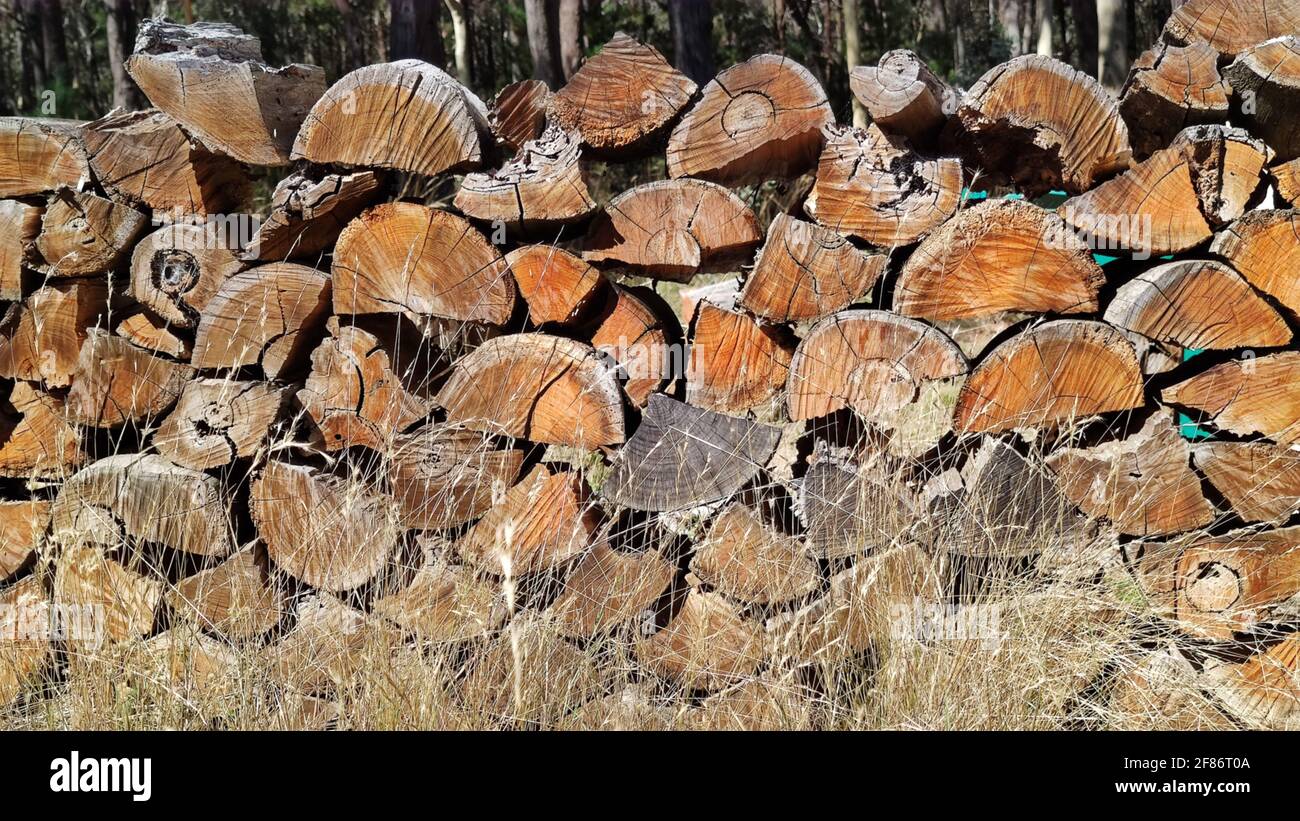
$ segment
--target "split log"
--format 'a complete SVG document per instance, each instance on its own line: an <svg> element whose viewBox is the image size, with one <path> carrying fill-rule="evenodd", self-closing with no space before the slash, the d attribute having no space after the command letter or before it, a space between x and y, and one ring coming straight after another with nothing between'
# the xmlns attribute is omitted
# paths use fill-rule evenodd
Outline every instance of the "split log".
<svg viewBox="0 0 1300 821"><path fill-rule="evenodd" d="M883 274L888 262L887 255L862 252L841 235L830 229L779 213L770 224L765 242L739 294L739 306L772 322L785 323L819 319L843 309L865 297Z"/></svg>
<svg viewBox="0 0 1300 821"><path fill-rule="evenodd" d="M262 658L270 667L273 677L294 696L334 694L350 685L358 671L389 663L394 648L401 643L400 633L385 623L326 594L313 594L301 599L295 606L295 626L280 640L263 648Z"/></svg>
<svg viewBox="0 0 1300 821"><path fill-rule="evenodd" d="M1104 276L1085 243L1052 212L1022 200L996 199L965 208L922 241L903 265L894 290L893 309L903 315L939 322L1023 314L1053 313L1068 314L1096 312Z"/></svg>
<svg viewBox="0 0 1300 821"><path fill-rule="evenodd" d="M1262 42L1300 31L1300 8L1293 2L1270 2L1266 0L1191 0L1175 8L1166 22L1161 39L1180 44L1196 42L1205 42L1222 57L1233 57Z"/></svg>
<svg viewBox="0 0 1300 821"><path fill-rule="evenodd" d="M497 143L512 151L516 151L529 141L540 136L545 127L551 94L546 84L539 80L527 79L507 85L496 96L489 112L489 125Z"/></svg>
<svg viewBox="0 0 1300 821"><path fill-rule="evenodd" d="M483 159L483 135L487 133L486 110L482 102L448 74L421 60L409 59L358 68L339 79L311 108L293 145L292 159L320 164L390 169L431 176L475 168Z"/></svg>
<svg viewBox="0 0 1300 821"><path fill-rule="evenodd" d="M853 95L867 110L873 122L886 132L902 136L913 144L922 145L932 142L956 106L957 96L953 89L933 74L923 60L911 50L899 49L883 53L876 66L858 66L851 71L849 81Z"/></svg>
<svg viewBox="0 0 1300 821"><path fill-rule="evenodd" d="M80 138L84 123L68 120L21 117L2 117L0 121L0 197L14 197L41 194L65 187L77 189L90 179L89 164Z"/></svg>
<svg viewBox="0 0 1300 821"><path fill-rule="evenodd" d="M705 86L698 101L686 112L670 136L667 151L667 166L670 177L695 177L732 186L798 176L812 167L822 143L821 129L835 120L824 90L808 69L782 55L762 54L725 70Z"/></svg>
<svg viewBox="0 0 1300 821"><path fill-rule="evenodd" d="M957 487L951 492L934 496L928 505L932 542L947 552L971 557L1019 558L1053 551L1080 541L1081 524L1072 504L1060 491L1053 475L1038 459L1025 457L1007 443L988 437L962 467Z"/></svg>
<svg viewBox="0 0 1300 821"><path fill-rule="evenodd" d="M81 134L95 179L112 198L134 203L141 203L156 212L178 215L227 213L240 210L252 194L252 180L241 164L225 156L212 153L190 138L170 116L158 111L116 111L87 125Z"/></svg>
<svg viewBox="0 0 1300 821"><path fill-rule="evenodd" d="M614 360L625 392L633 405L644 409L650 396L676 375L671 351L683 335L677 318L665 301L650 288L612 285L604 289L607 295L598 325L590 340L596 350Z"/></svg>
<svg viewBox="0 0 1300 821"><path fill-rule="evenodd" d="M962 194L962 163L954 158L926 159L914 153L898 138L891 138L873 124L863 129L829 124L824 130L825 146L820 155L814 186L803 206L807 214L824 226L882 247L911 245L941 224L957 210Z"/></svg>
<svg viewBox="0 0 1300 821"><path fill-rule="evenodd" d="M1279 447L1266 442L1205 442L1192 447L1192 457L1195 465L1243 521L1279 523L1284 521L1300 508L1300 451Z"/></svg>
<svg viewBox="0 0 1300 821"><path fill-rule="evenodd" d="M181 361L188 361L193 351L189 340L174 333L169 323L156 317L145 310L135 310L122 318L113 330L116 335L128 340L137 347Z"/></svg>
<svg viewBox="0 0 1300 821"><path fill-rule="evenodd" d="M1059 188L1076 195L1093 187L1097 181L1128 166L1131 156L1128 132L1114 99L1090 76L1046 55L1024 55L990 69L970 89L949 125L948 138L962 153L968 167L980 169L982 178L992 184L1011 184L1031 198Z"/></svg>
<svg viewBox="0 0 1300 821"><path fill-rule="evenodd" d="M1126 172L1065 203L1057 211L1069 225L1088 236L1093 249L1133 251L1138 258L1184 252L1209 239L1215 229L1243 215L1260 185L1260 175L1268 160L1268 147L1242 130L1219 126L1196 126L1180 132L1174 142Z"/></svg>
<svg viewBox="0 0 1300 821"><path fill-rule="evenodd" d="M1294 388L1300 378L1300 352L1286 351L1268 355L1224 362L1161 391L1162 401L1206 414L1216 428L1240 435L1260 434L1282 445L1290 445L1300 440L1300 395Z"/></svg>
<svg viewBox="0 0 1300 821"><path fill-rule="evenodd" d="M762 631L759 625L743 619L735 608L719 594L691 591L670 623L649 637L638 641L635 646L636 657L640 664L656 674L679 683L687 690L715 691L748 678L756 672L762 661Z"/></svg>
<svg viewBox="0 0 1300 821"><path fill-rule="evenodd" d="M41 391L22 381L14 383L9 395L9 403L19 416L0 448L0 476L30 480L60 480L81 466L86 460L79 432L68 420L64 401L58 396Z"/></svg>
<svg viewBox="0 0 1300 821"><path fill-rule="evenodd" d="M463 525L482 515L517 479L525 457L520 449L499 447L485 434L451 425L429 424L409 433L396 436L388 452L388 479L398 503L401 524L406 528L440 530Z"/></svg>
<svg viewBox="0 0 1300 821"><path fill-rule="evenodd" d="M565 129L579 133L583 145L599 155L625 158L648 147L688 104L697 90L697 84L674 68L655 48L640 43L619 31L570 78L567 84L550 98L548 116Z"/></svg>
<svg viewBox="0 0 1300 821"><path fill-rule="evenodd" d="M326 174L318 182L303 174L293 174L280 181L271 198L270 213L261 223L255 236L244 253L245 259L271 261L313 257L333 245L344 226L358 215L380 195L382 177L373 171L359 171L346 174Z"/></svg>
<svg viewBox="0 0 1300 821"><path fill-rule="evenodd" d="M240 675L241 657L236 649L187 626L178 626L166 630L148 639L126 655L124 674L129 686L139 687L142 694L163 691L171 698L184 703L195 716L214 723L219 722L230 704L238 700L244 680Z"/></svg>
<svg viewBox="0 0 1300 821"><path fill-rule="evenodd" d="M39 577L32 575L0 591L0 707L7 707L44 673L53 657L50 628L54 623L50 600Z"/></svg>
<svg viewBox="0 0 1300 821"><path fill-rule="evenodd" d="M24 294L24 271L31 262L35 242L39 234L44 210L43 206L30 204L15 200L2 200L0 204L0 300L20 300Z"/></svg>
<svg viewBox="0 0 1300 821"><path fill-rule="evenodd" d="M974 368L962 388L955 407L954 426L958 432L997 432L1020 428L1055 427L1073 419L1140 407L1144 404L1142 375L1135 350L1121 332L1103 323L1079 320L1058 320L1039 325L1000 344Z"/></svg>
<svg viewBox="0 0 1300 821"><path fill-rule="evenodd" d="M1205 43L1197 41L1182 47L1161 42L1144 52L1134 64L1122 90L1119 111L1128 127L1135 157L1141 161L1160 149L1168 147L1180 131L1189 126L1227 122L1231 88L1220 74L1217 64L1217 53Z"/></svg>
<svg viewBox="0 0 1300 821"><path fill-rule="evenodd" d="M31 564L40 548L50 521L50 501L37 499L26 501L0 501L0 581L5 581Z"/></svg>
<svg viewBox="0 0 1300 821"><path fill-rule="evenodd" d="M267 445L271 429L281 417L288 403L290 389L264 383L214 378L200 378L186 383L174 408L162 421L152 438L154 446L162 456L179 465L196 470L216 469L233 463L236 459L252 457Z"/></svg>
<svg viewBox="0 0 1300 821"><path fill-rule="evenodd" d="M626 191L610 201L602 215L593 221L588 233L583 256L589 261L630 266L643 276L688 283L696 273L725 271L742 262L748 261L762 239L754 213L733 193L717 185L700 180L683 179L648 183Z"/></svg>
<svg viewBox="0 0 1300 821"><path fill-rule="evenodd" d="M294 64L275 70L263 63L259 40L228 24L202 22L186 26L159 19L142 22L132 55L126 62L125 68L153 105L176 120L211 151L251 165L275 166L287 164L293 139L305 117L325 91L325 73L320 67Z"/></svg>
<svg viewBox="0 0 1300 821"><path fill-rule="evenodd" d="M1164 650L1155 652L1133 661L1121 659L1120 673L1112 689L1107 708L1115 716L1107 718L1107 726L1125 730L1228 730L1237 728L1204 690L1196 670L1174 645Z"/></svg>
<svg viewBox="0 0 1300 821"><path fill-rule="evenodd" d="M728 498L758 475L776 450L781 429L693 407L660 394L652 394L639 427L620 452L602 488L602 494L613 503L634 509L663 512L674 511Z"/></svg>
<svg viewBox="0 0 1300 821"><path fill-rule="evenodd" d="M889 425L899 411L917 399L921 389L927 382L958 377L967 372L967 362L958 347L938 329L919 321L876 310L851 310L838 313L818 322L801 341L791 362L787 392L787 405L791 420L800 421L823 416L850 407L857 415Z"/></svg>
<svg viewBox="0 0 1300 821"><path fill-rule="evenodd" d="M1300 689L1297 685L1297 672L1300 668L1300 634L1291 634L1240 663L1216 664L1206 671L1204 678L1210 690L1230 713L1250 728L1286 731L1300 730Z"/></svg>
<svg viewBox="0 0 1300 821"><path fill-rule="evenodd" d="M436 404L446 410L446 421L462 423L472 429L547 444L570 445L584 450L623 443L625 435L622 400L617 381L593 348L565 338L529 333L503 336L491 340L458 361L450 378L437 395Z"/></svg>
<svg viewBox="0 0 1300 821"><path fill-rule="evenodd" d="M51 388L66 388L71 382L81 348L90 327L96 324L102 312L107 312L108 304L106 283L94 280L58 281L37 290L23 301L10 307L0 321L0 377L37 382Z"/></svg>
<svg viewBox="0 0 1300 821"><path fill-rule="evenodd" d="M1283 163L1276 164L1268 169L1268 173L1274 181L1279 196L1293 207L1300 206L1300 158Z"/></svg>
<svg viewBox="0 0 1300 821"><path fill-rule="evenodd" d="M498 630L507 618L508 611L500 589L494 583L479 577L470 567L452 564L442 555L432 555L427 557L408 584L398 590L387 592L374 602L372 612L393 622L420 641L437 644L456 643L482 638Z"/></svg>
<svg viewBox="0 0 1300 821"><path fill-rule="evenodd" d="M517 578L524 575L542 572L561 566L588 549L599 516L589 501L589 490L581 475L573 471L553 471L543 464L538 464L496 504L487 513L455 546L458 554L476 566L500 576Z"/></svg>
<svg viewBox="0 0 1300 821"><path fill-rule="evenodd" d="M296 398L322 435L325 449L330 452L357 445L382 450L400 433L431 413L431 402L398 357L405 351L392 351L374 334L355 325L342 325L337 316L327 319L328 335L311 355L311 372Z"/></svg>
<svg viewBox="0 0 1300 821"><path fill-rule="evenodd" d="M1200 480L1189 465L1189 446L1179 434L1173 414L1166 410L1152 415L1138 432L1124 439L1085 449L1065 449L1051 454L1045 462L1056 474L1062 492L1088 515L1107 517L1121 534L1136 536L1168 535L1193 530L1210 524L1215 518L1214 510L1201 491Z"/></svg>
<svg viewBox="0 0 1300 821"><path fill-rule="evenodd" d="M697 407L728 414L741 414L771 403L785 386L795 346L792 336L779 327L768 325L741 312L724 309L706 301L701 301L692 320L686 390L687 401Z"/></svg>
<svg viewBox="0 0 1300 821"><path fill-rule="evenodd" d="M803 681L777 677L769 673L762 674L701 700L698 706L686 713L683 729L698 731L783 731L820 729L825 725L823 707L815 690Z"/></svg>
<svg viewBox="0 0 1300 821"><path fill-rule="evenodd" d="M275 566L290 575L318 589L340 592L354 589L376 577L394 551L399 535L391 500L358 478L347 478L272 459L254 479L248 503L252 518Z"/></svg>
<svg viewBox="0 0 1300 821"><path fill-rule="evenodd" d="M67 644L74 661L91 658L96 650L108 644L142 639L153 632L157 613L163 594L163 582L143 576L106 555L100 547L72 546L63 551L58 559L54 587L54 605L75 613L95 613L94 618L67 637Z"/></svg>
<svg viewBox="0 0 1300 821"><path fill-rule="evenodd" d="M407 312L459 320L505 324L512 312L517 291L501 255L468 221L449 213L413 203L390 203L372 207L348 224L338 238L332 262L334 309L338 314Z"/></svg>
<svg viewBox="0 0 1300 821"><path fill-rule="evenodd" d="M1300 228L1300 210L1257 210L1248 213L1234 222L1216 236L1209 249L1211 253L1224 259L1253 286L1273 298L1288 311L1293 319L1300 316L1300 281L1286 273L1300 263L1300 243L1295 242Z"/></svg>
<svg viewBox="0 0 1300 821"><path fill-rule="evenodd" d="M1294 618L1300 598L1300 527L1258 532L1238 530L1220 536L1204 535L1173 543L1147 543L1130 553L1137 580L1162 615L1176 622L1182 630L1202 638L1225 641L1266 624Z"/></svg>
<svg viewBox="0 0 1300 821"><path fill-rule="evenodd" d="M579 319L603 293L606 283L600 272L580 258L560 248L549 245L528 245L510 252L504 259L527 306L530 319L536 326L551 323L570 325Z"/></svg>
<svg viewBox="0 0 1300 821"><path fill-rule="evenodd" d="M214 235L207 224L179 223L165 226L141 239L132 254L129 293L137 301L171 324L181 328L191 328L197 325L202 312L227 280L243 269L243 264L229 246Z"/></svg>
<svg viewBox="0 0 1300 821"><path fill-rule="evenodd" d="M580 145L576 135L551 126L538 138L523 145L513 159L494 172L487 173L477 172L466 175L454 201L455 206L471 218L513 227L530 234L586 219L598 208L588 189L585 170L580 161Z"/></svg>
<svg viewBox="0 0 1300 821"><path fill-rule="evenodd" d="M229 517L230 501L218 478L179 466L153 454L123 454L100 459L67 478L52 506L52 537L66 544L103 546L112 549L133 542L155 543L198 556L223 557L236 549Z"/></svg>
<svg viewBox="0 0 1300 821"><path fill-rule="evenodd" d="M700 581L719 592L746 603L768 604L800 598L812 592L821 581L818 567L812 556L798 540L778 533L765 526L753 511L741 504L732 504L713 521L706 537L700 542L690 563L690 570Z"/></svg>
<svg viewBox="0 0 1300 821"><path fill-rule="evenodd" d="M128 422L147 423L162 416L175 402L195 371L190 366L162 358L97 328L90 328L81 349L67 402L68 417L79 424L100 428L113 428Z"/></svg>
<svg viewBox="0 0 1300 821"><path fill-rule="evenodd" d="M126 255L148 224L148 218L139 211L88 192L76 192L63 188L50 199L43 216L42 229L34 244L41 260L33 267L50 277L71 277L102 274L113 269Z"/></svg>
<svg viewBox="0 0 1300 821"><path fill-rule="evenodd" d="M613 545L606 539L601 539L578 561L565 579L564 590L547 611L555 618L561 633L569 637L584 639L599 636L631 622L651 609L671 583L675 575L675 569L655 546L639 550L625 550Z"/></svg>
<svg viewBox="0 0 1300 821"><path fill-rule="evenodd" d="M165 599L172 611L185 620L207 630L212 630L229 639L250 639L267 633L279 623L282 613L281 597L268 575L264 556L260 558L253 545L249 545L213 567L180 580L167 593Z"/></svg>
<svg viewBox="0 0 1300 821"><path fill-rule="evenodd" d="M330 277L316 269L291 263L271 263L246 270L225 280L204 308L198 324L191 362L197 369L228 369L259 365L267 379L276 379L296 372L319 337L319 331L329 310L331 289Z"/></svg>
<svg viewBox="0 0 1300 821"><path fill-rule="evenodd" d="M919 517L918 502L906 486L866 468L842 463L839 459L822 457L812 463L800 482L798 493L799 508L805 527L805 538L814 556L824 559L837 559L881 553L899 544Z"/></svg>
<svg viewBox="0 0 1300 821"><path fill-rule="evenodd" d="M1291 341L1292 333L1284 319L1238 274L1228 266L1211 261L1185 260L1152 267L1119 288L1103 315L1107 322L1159 342L1174 344L1189 349L1226 349L1252 347L1280 347Z"/></svg>

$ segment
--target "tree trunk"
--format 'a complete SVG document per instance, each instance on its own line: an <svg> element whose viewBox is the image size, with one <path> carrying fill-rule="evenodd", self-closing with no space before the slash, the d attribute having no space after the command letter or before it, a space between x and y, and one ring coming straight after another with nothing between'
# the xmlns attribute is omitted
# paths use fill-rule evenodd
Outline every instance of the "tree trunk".
<svg viewBox="0 0 1300 821"><path fill-rule="evenodd" d="M860 45L858 11L858 0L842 0L844 27L844 51L846 71L851 75L859 63L861 51ZM852 100L853 124L857 127L865 127L868 121L867 111L865 106L854 96Z"/></svg>
<svg viewBox="0 0 1300 821"><path fill-rule="evenodd" d="M1128 44L1130 37L1127 22L1127 6L1125 0L1097 0L1099 62L1098 69L1098 78L1102 85L1112 91L1118 91L1123 84L1129 69Z"/></svg>
<svg viewBox="0 0 1300 821"><path fill-rule="evenodd" d="M533 65L533 76L547 84L553 91L563 85L565 77L561 63L559 29L559 0L525 0L526 20L529 50Z"/></svg>
<svg viewBox="0 0 1300 821"><path fill-rule="evenodd" d="M714 78L716 71L712 27L713 10L711 0L669 0L668 5L674 48L674 65L701 87Z"/></svg>
<svg viewBox="0 0 1300 821"><path fill-rule="evenodd" d="M1070 0L1078 37L1076 52L1077 60L1075 66L1088 75L1096 77L1099 75L1099 44L1098 5L1097 0Z"/></svg>
<svg viewBox="0 0 1300 821"><path fill-rule="evenodd" d="M581 0L559 0L558 23L559 56L563 77L567 80L576 73L582 61L583 53L581 40L582 32L582 7Z"/></svg>
<svg viewBox="0 0 1300 821"><path fill-rule="evenodd" d="M469 86L472 78L471 61L471 40L468 19L470 8L471 0L446 0L448 10L451 18L454 38L454 56L457 79L464 85Z"/></svg>
<svg viewBox="0 0 1300 821"><path fill-rule="evenodd" d="M135 13L132 0L104 0L107 8L106 30L110 68L113 80L113 106L134 110L143 107L143 98L138 87L126 71L125 61L132 52L136 31Z"/></svg>
<svg viewBox="0 0 1300 821"><path fill-rule="evenodd" d="M435 0L390 0L390 59L395 61L410 58L423 60L443 69L446 64L446 55L439 22L440 4ZM458 59L461 39L457 39ZM353 68L359 67L362 63L358 62ZM453 10L453 21L457 18Z"/></svg>

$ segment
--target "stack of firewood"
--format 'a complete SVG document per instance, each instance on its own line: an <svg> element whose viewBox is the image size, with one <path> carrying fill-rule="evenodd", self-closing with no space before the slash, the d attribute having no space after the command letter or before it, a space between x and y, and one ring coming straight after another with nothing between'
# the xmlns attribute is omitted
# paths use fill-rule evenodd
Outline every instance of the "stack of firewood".
<svg viewBox="0 0 1300 821"><path fill-rule="evenodd" d="M1192 0L1179 7L1116 101L1090 77L1046 56L1016 57L959 92L905 50L853 71L852 90L872 116L867 128L839 125L814 75L785 56L757 55L699 88L654 50L620 33L556 92L533 80L506 87L489 106L439 69L414 59L361 68L328 85L318 67L264 65L257 40L227 25L146 22L126 68L155 108L79 122L12 117L0 120L0 388L7 397L0 420L0 703L9 703L118 645L156 649L180 681L214 680L246 650L266 662L288 698L329 708L368 663L371 643L445 649L466 708L519 717L526 699L554 700L545 723L581 716L594 726L678 692L700 717L826 661L865 661L921 603L961 603L990 568L1011 567L1074 584L1107 584L1118 568L1154 613L1142 647L1165 647L1236 723L1300 728L1300 512L1299 213L1278 207L1300 195L1300 2ZM590 166L664 156L667 176L598 203L588 186ZM94 634L31 635L21 613L94 613ZM393 197L407 181L457 176L454 199L434 206ZM1112 686L1116 699L1156 698L1164 653ZM257 167L291 166L259 220L246 215ZM751 206L776 181L794 204L764 225ZM671 304L659 292L718 273Z"/></svg>

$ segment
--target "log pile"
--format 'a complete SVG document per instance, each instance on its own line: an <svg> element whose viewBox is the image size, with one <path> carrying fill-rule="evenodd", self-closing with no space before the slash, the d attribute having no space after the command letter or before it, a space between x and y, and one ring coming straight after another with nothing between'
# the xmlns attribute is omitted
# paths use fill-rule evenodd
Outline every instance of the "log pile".
<svg viewBox="0 0 1300 821"><path fill-rule="evenodd" d="M106 648L134 641L165 657L188 654L172 675L217 682L237 652L252 651L277 687L271 709L325 722L359 671L403 647L438 648L457 669L455 701L510 726L657 714L667 694L686 698L692 721L760 725L764 689L833 663L867 664L897 638L896 610L960 597L973 565L1074 566L1093 585L1114 557L1179 650L1124 681L1126 698L1175 667L1239 725L1300 728L1300 373L1297 214L1297 125L1300 5L1194 0L1181 6L1116 100L1092 79L1045 56L1020 57L993 69L964 94L944 84L911 52L892 52L851 79L873 121L863 129L840 124L815 76L785 56L757 55L699 88L650 47L620 33L555 93L532 80L503 89L489 106L447 74L415 59L362 68L327 86L320 68L265 65L257 41L224 24L144 23L128 69L153 106L86 123L13 117L0 119L0 391L0 599L7 613L93 607L97 634L38 638L0 621L0 704L23 698ZM662 156L667 174L598 203L587 186L588 164ZM255 167L288 167L257 230L233 244L212 225L244 214ZM807 196L765 224L751 207L754 184L805 176ZM394 200L398 175L459 176L452 205ZM663 283L698 283L678 312L658 293Z"/></svg>

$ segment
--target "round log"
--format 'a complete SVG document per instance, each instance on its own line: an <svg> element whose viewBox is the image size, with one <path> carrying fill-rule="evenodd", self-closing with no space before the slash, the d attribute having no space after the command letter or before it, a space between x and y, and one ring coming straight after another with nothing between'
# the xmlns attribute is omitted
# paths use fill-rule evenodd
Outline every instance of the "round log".
<svg viewBox="0 0 1300 821"><path fill-rule="evenodd" d="M499 447L485 434L453 425L428 424L408 434L398 434L388 452L388 477L398 503L401 523L406 528L440 530L465 524L477 518L488 510L494 500L517 480L525 456L520 449Z"/></svg>
<svg viewBox="0 0 1300 821"><path fill-rule="evenodd" d="M202 312L227 280L244 267L233 251L219 242L213 242L206 224L180 223L166 226L140 239L132 255L129 293L136 300L170 323L181 328L191 328L197 325Z"/></svg>
<svg viewBox="0 0 1300 821"><path fill-rule="evenodd" d="M1221 76L1217 64L1217 53L1202 41L1179 47L1161 42L1144 52L1133 65L1121 94L1119 111L1129 129L1135 158L1141 160L1170 145L1179 132L1188 126L1227 122L1231 89Z"/></svg>
<svg viewBox="0 0 1300 821"><path fill-rule="evenodd" d="M153 444L160 454L176 464L196 470L209 470L229 465L237 459L252 457L267 445L272 426L280 419L288 404L289 389L265 383L217 378L200 378L186 383L174 409L165 417L153 435Z"/></svg>

